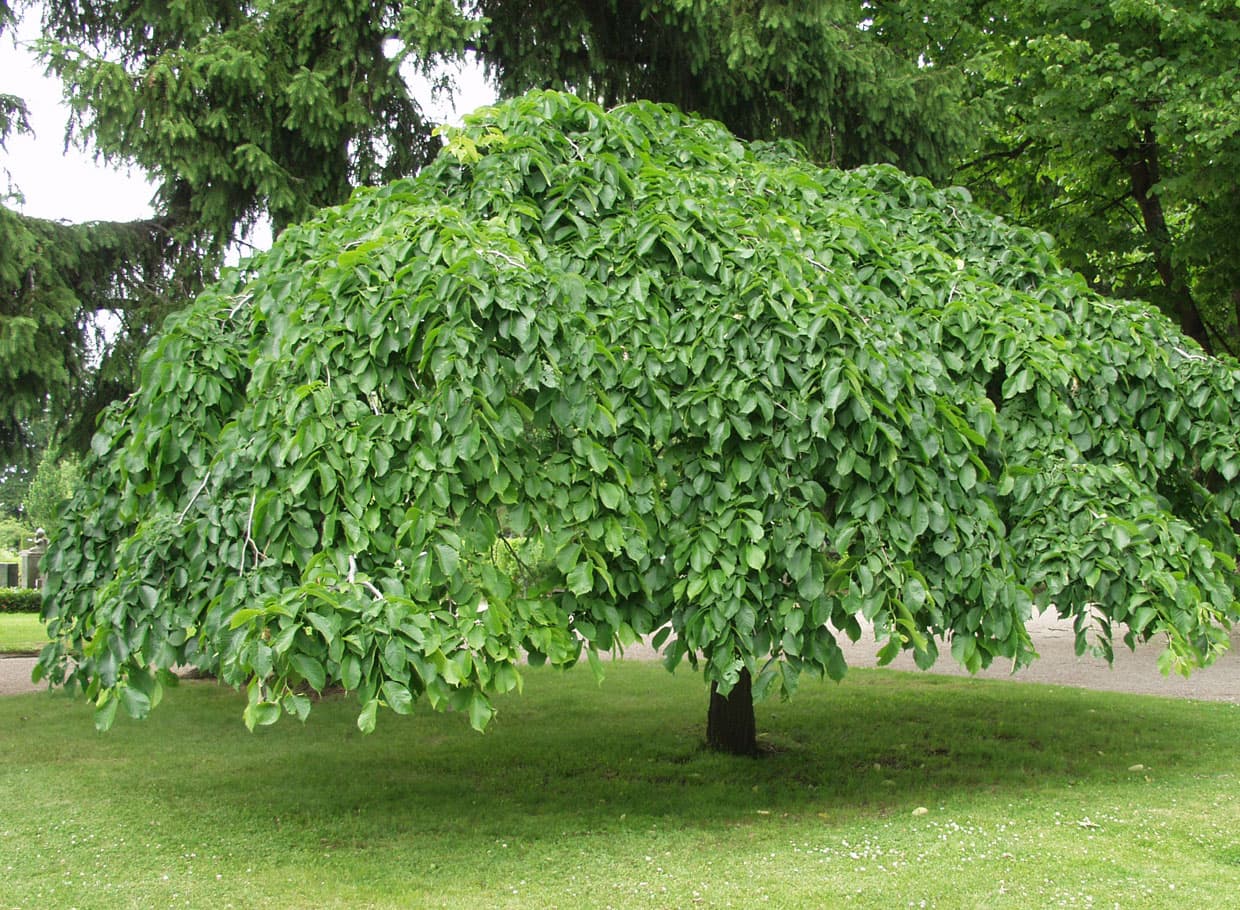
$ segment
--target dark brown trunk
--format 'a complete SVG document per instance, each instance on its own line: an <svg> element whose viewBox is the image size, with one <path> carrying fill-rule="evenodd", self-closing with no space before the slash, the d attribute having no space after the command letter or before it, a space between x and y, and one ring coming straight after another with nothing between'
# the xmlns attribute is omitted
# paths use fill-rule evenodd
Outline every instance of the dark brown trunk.
<svg viewBox="0 0 1240 910"><path fill-rule="evenodd" d="M710 749L735 755L756 756L758 752L756 737L756 727L750 675L747 669L742 669L738 682L726 696L719 695L717 683L712 683L708 713L707 742Z"/></svg>
<svg viewBox="0 0 1240 910"><path fill-rule="evenodd" d="M1190 289L1177 270L1172 257L1173 241L1157 189L1161 177L1158 144L1151 130L1146 129L1141 147L1127 153L1117 153L1117 158L1126 163L1130 181L1131 196L1138 204L1154 258L1155 267L1167 291L1183 331L1198 342L1207 353L1214 352L1206 326Z"/></svg>

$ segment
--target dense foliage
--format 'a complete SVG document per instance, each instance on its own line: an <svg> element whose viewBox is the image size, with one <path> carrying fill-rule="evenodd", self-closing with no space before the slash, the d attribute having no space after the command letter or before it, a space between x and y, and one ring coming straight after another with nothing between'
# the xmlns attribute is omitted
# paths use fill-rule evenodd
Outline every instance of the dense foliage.
<svg viewBox="0 0 1240 910"><path fill-rule="evenodd" d="M49 419L69 439L90 440L99 411L129 390L137 357L173 301L189 300L201 285L202 265L198 247L177 242L164 219L119 223L108 222L74 225L23 216L0 205L0 377L0 453L20 464L24 452L46 441ZM99 314L109 314L111 340L106 342Z"/></svg>
<svg viewBox="0 0 1240 910"><path fill-rule="evenodd" d="M1237 350L1240 304L1234 175L1237 170L1240 24L1234 4L1220 0L982 3L941 0L758 2L731 0L388 2L166 3L0 2L0 34L11 29L14 9L43 14L43 57L63 80L74 109L73 138L109 160L139 165L157 179L156 218L148 224L56 230L5 212L0 261L36 236L41 254L0 269L0 292L9 300L0 327L0 379L15 391L0 398L0 428L10 459L26 454L31 399L72 416L79 440L90 434L98 408L131 390L134 356L166 314L187 302L216 270L222 248L264 215L283 225L345 199L353 187L413 174L434 152L430 123L409 86L411 72L435 77L437 64L475 54L506 95L537 87L566 88L606 104L649 97L721 120L739 137L797 139L818 162L844 166L885 161L937 180L952 172L988 207L1057 235L1063 260L1108 295L1139 297L1158 304L1207 349ZM101 376L82 368L81 350L95 344L100 309L124 321ZM0 138L27 123L20 97L0 94ZM36 361L24 361L32 332L55 337L57 345L35 344Z"/></svg>
<svg viewBox="0 0 1240 910"><path fill-rule="evenodd" d="M40 611L42 600L42 595L40 591L31 589L0 587L0 613L25 613L34 614Z"/></svg>
<svg viewBox="0 0 1240 910"><path fill-rule="evenodd" d="M1240 7L1230 0L1112 0L961 3L957 0L919 0L877 5L881 27L943 66L961 67L971 75L965 84L979 115L978 144L955 179L968 182L983 203L1024 223L1054 231L1067 263L1112 295L1141 297L1159 305L1205 346L1234 353L1240 349L1240 217L1235 190L1240 158Z"/></svg>
<svg viewBox="0 0 1240 910"><path fill-rule="evenodd" d="M819 0L797 3L742 0L557 0L535 3L524 0L477 0L475 6L488 23L480 39L480 55L506 96L535 88L570 89L609 107L619 102L647 99L670 103L684 110L722 121L734 134L747 139L792 139L801 143L818 162L843 167L889 162L913 173L943 178L971 139L959 70L922 66L922 48L890 42L871 28L875 5L854 0Z"/></svg>
<svg viewBox="0 0 1240 910"><path fill-rule="evenodd" d="M418 696L486 724L490 694L519 686L521 652L559 666L651 633L673 667L685 657L725 692L748 670L759 694L794 690L799 672L844 674L837 637L872 623L884 659L910 648L922 666L935 661L941 641L967 669L1035 657L1025 625L1035 608L1056 608L1109 651L1113 621L1128 641L1165 637L1167 666L1185 669L1214 659L1235 613L1238 431L1231 417L1240 395L1234 366L1207 357L1147 305L1101 298L1057 264L1048 236L1009 228L966 197L881 165L848 172L818 170L788 145L742 144L718 125L644 102L611 110L555 93L535 93L473 117L420 177L373 190L284 233L271 251L207 291L145 353L140 391L105 420L68 523L45 561L49 646L38 672L87 691L106 727L119 705L141 716L159 699L162 672L188 661L249 689L248 723L311 710L304 689L339 684L358 693L364 730L382 705L404 713ZM544 557L499 564L493 554L517 535Z"/></svg>
<svg viewBox="0 0 1240 910"><path fill-rule="evenodd" d="M12 7L42 19L41 57L63 82L72 112L70 138L107 160L141 168L156 183L154 222L69 229L0 213L0 293L22 323L22 350L0 338L0 378L19 390L0 412L13 458L29 445L22 414L48 404L90 435L99 404L121 398L133 388L133 356L168 313L187 303L217 270L222 250L264 216L279 228L346 199L353 188L412 175L434 155L431 123L414 91L412 76L441 80L439 65L475 53L509 95L535 87L566 87L607 103L651 97L714 117L748 138L798 138L821 160L836 163L891 162L918 173L943 176L966 137L955 71L918 67L917 56L888 50L862 27L867 13L856 2L739 3L734 0L659 0L643 3L502 0L393 2L296 0L178 4L141 0L44 3L30 0ZM93 378L79 351L98 341L95 314L102 310L123 320L103 374L83 396L77 386ZM0 128L23 123L20 99L0 95ZM10 4L0 3L0 35L13 26ZM3 375L10 362L26 372L18 378ZM58 343L25 343L31 332Z"/></svg>

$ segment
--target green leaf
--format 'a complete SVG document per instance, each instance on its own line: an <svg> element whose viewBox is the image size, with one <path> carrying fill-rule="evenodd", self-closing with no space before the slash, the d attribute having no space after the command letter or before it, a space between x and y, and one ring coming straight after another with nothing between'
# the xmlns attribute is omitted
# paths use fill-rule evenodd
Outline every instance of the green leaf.
<svg viewBox="0 0 1240 910"><path fill-rule="evenodd" d="M142 603L147 609L153 612L157 607L159 599L159 593L154 587L147 585L142 585L139 589L139 596Z"/></svg>
<svg viewBox="0 0 1240 910"><path fill-rule="evenodd" d="M408 688L402 684L388 679L381 687L384 699L389 707L397 714L406 715L412 712L413 698Z"/></svg>
<svg viewBox="0 0 1240 910"><path fill-rule="evenodd" d="M311 709L311 703L309 698L300 694L289 694L283 699L283 703L285 710L292 714L304 723L307 719Z"/></svg>
<svg viewBox="0 0 1240 910"><path fill-rule="evenodd" d="M910 577L905 581L903 596L904 601L909 610L918 611L927 601L928 593L922 581L915 577Z"/></svg>
<svg viewBox="0 0 1240 910"><path fill-rule="evenodd" d="M291 663L296 672L314 689L321 692L325 686L326 678L324 667L318 659L303 653L297 653L292 656Z"/></svg>
<svg viewBox="0 0 1240 910"><path fill-rule="evenodd" d="M575 566L577 566L582 550L581 544L574 542L570 542L556 554L555 562L557 569L561 572L566 574L572 571Z"/></svg>
<svg viewBox="0 0 1240 910"><path fill-rule="evenodd" d="M469 706L469 715L471 727L480 732L484 731L487 724L495 712L491 705L484 695L475 691L470 693Z"/></svg>
<svg viewBox="0 0 1240 910"><path fill-rule="evenodd" d="M445 576L449 578L455 577L460 561L460 556L458 551L453 547L443 544L436 544L435 549L437 554L440 567Z"/></svg>
<svg viewBox="0 0 1240 910"><path fill-rule="evenodd" d="M104 698L97 706L94 712L94 726L100 732L105 732L111 728L115 719L120 700L115 693L106 693Z"/></svg>
<svg viewBox="0 0 1240 910"><path fill-rule="evenodd" d="M244 608L236 611L231 618L229 624L229 629L237 629L253 620L254 618L265 615L265 611L253 608Z"/></svg>
<svg viewBox="0 0 1240 910"><path fill-rule="evenodd" d="M583 561L574 566L567 576L566 581L571 592L579 596L587 594L593 589L593 564L588 561Z"/></svg>
<svg viewBox="0 0 1240 910"><path fill-rule="evenodd" d="M960 469L958 479L961 486L965 491L970 491L977 485L977 475L976 470L971 463L966 462Z"/></svg>
<svg viewBox="0 0 1240 910"><path fill-rule="evenodd" d="M136 719L146 718L151 709L151 701L147 694L130 685L121 685L120 690L120 699L128 715Z"/></svg>
<svg viewBox="0 0 1240 910"><path fill-rule="evenodd" d="M361 662L355 654L346 654L341 663L341 683L346 690L353 691L358 689L361 682L362 673Z"/></svg>
<svg viewBox="0 0 1240 910"><path fill-rule="evenodd" d="M614 510L622 500L623 494L620 487L612 483L604 483L599 486L598 491L600 499L605 507Z"/></svg>
<svg viewBox="0 0 1240 910"><path fill-rule="evenodd" d="M602 683L605 675L605 670L602 662L599 656L597 648L590 646L586 650L589 666L596 683Z"/></svg>
<svg viewBox="0 0 1240 910"><path fill-rule="evenodd" d="M267 726L275 723L280 718L281 710L280 705L270 702L255 702L247 705L243 713L243 718L248 729L252 731L257 726Z"/></svg>
<svg viewBox="0 0 1240 910"><path fill-rule="evenodd" d="M1153 607L1147 606L1143 606L1134 611L1128 623L1131 629L1139 634L1143 632L1147 627L1158 615L1157 610Z"/></svg>
<svg viewBox="0 0 1240 910"><path fill-rule="evenodd" d="M357 719L357 727L364 734L368 734L374 731L376 723L376 715L379 703L377 699L372 698L365 703Z"/></svg>
<svg viewBox="0 0 1240 910"><path fill-rule="evenodd" d="M877 653L877 662L879 666L885 666L893 661L901 653L901 644L898 638L893 634L884 643Z"/></svg>

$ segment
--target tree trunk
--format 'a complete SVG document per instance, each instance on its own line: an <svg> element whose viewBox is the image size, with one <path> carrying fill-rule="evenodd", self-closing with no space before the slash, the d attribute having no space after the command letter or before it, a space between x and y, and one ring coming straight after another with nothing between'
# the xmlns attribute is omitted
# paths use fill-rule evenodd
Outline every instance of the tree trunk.
<svg viewBox="0 0 1240 910"><path fill-rule="evenodd" d="M726 697L718 694L718 684L712 682L708 713L707 744L710 749L735 755L756 756L758 752L756 737L756 726L750 676L748 669L742 669L739 680Z"/></svg>
<svg viewBox="0 0 1240 910"><path fill-rule="evenodd" d="M1190 289L1173 260L1173 240L1158 191L1160 180L1159 146L1152 130L1146 128L1140 148L1126 153L1116 153L1116 157L1128 167L1131 196L1139 206L1157 271L1165 286L1183 331L1198 342L1207 353L1214 353L1206 325Z"/></svg>

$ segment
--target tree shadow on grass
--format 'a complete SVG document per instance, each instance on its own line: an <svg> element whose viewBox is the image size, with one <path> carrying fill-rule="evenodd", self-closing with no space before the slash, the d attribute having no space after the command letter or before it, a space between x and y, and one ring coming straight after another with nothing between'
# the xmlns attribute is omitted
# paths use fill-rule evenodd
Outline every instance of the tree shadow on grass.
<svg viewBox="0 0 1240 910"><path fill-rule="evenodd" d="M884 812L981 792L1008 799L1085 783L1123 784L1135 763L1185 775L1208 773L1240 744L1240 732L1224 706L1185 708L1186 702L1044 686L875 671L855 671L844 684L807 683L792 701L760 704L757 719L768 754L756 761L708 753L701 744L706 700L700 678L647 667L623 667L599 688L585 671L530 673L526 695L502 699L497 721L485 736L472 733L462 717L420 711L411 718L385 717L374 735L362 737L354 724L358 704L343 695L320 702L305 727L287 720L251 736L234 719L241 701L226 691L211 691L214 720L187 723L174 704L160 709L147 724L165 726L158 755L151 756L145 778L171 809L184 801L228 815L232 811L338 829L343 819L359 839L398 837L431 819L440 833L525 830L530 838L575 827L597 831L617 820L671 819L684 826L725 826L760 814L821 815ZM191 798L183 785L187 776L195 781Z"/></svg>

